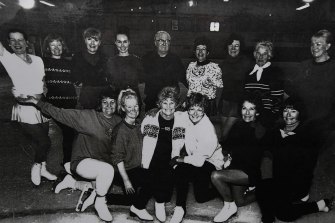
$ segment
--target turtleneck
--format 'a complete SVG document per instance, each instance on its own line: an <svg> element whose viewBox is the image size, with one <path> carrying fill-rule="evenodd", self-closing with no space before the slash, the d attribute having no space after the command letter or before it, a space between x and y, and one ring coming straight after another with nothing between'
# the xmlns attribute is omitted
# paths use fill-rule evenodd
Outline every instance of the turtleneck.
<svg viewBox="0 0 335 223"><path fill-rule="evenodd" d="M197 66L201 66L209 64L210 62L207 58L206 60L201 62L197 61Z"/></svg>

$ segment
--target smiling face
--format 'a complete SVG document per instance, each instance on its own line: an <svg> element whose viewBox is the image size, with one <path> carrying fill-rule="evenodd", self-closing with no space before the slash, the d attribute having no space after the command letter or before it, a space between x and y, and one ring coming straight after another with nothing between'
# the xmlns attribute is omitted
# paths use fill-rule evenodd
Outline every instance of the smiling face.
<svg viewBox="0 0 335 223"><path fill-rule="evenodd" d="M233 56L233 58L238 56L240 52L240 41L238 40L233 40L233 42L229 45L228 46L228 53L232 58Z"/></svg>
<svg viewBox="0 0 335 223"><path fill-rule="evenodd" d="M95 54L97 51L101 43L101 40L99 38L95 37L87 37L85 38L85 42L87 49L88 53L93 54Z"/></svg>
<svg viewBox="0 0 335 223"><path fill-rule="evenodd" d="M290 125L294 124L298 122L299 113L300 112L296 110L292 107L286 107L283 111L283 118L286 124L286 125Z"/></svg>
<svg viewBox="0 0 335 223"><path fill-rule="evenodd" d="M326 42L326 38L324 37L312 37L311 42L311 53L313 57L316 62L322 62L327 60L328 58L328 49L330 48L331 44Z"/></svg>
<svg viewBox="0 0 335 223"><path fill-rule="evenodd" d="M267 48L260 46L262 47L258 47L258 49L254 51L254 55L256 62L257 65L261 67L262 66L266 64L270 59L269 53Z"/></svg>
<svg viewBox="0 0 335 223"><path fill-rule="evenodd" d="M49 48L51 53L51 57L54 58L59 59L61 56L63 52L63 48L62 43L58 40L54 40L49 43Z"/></svg>
<svg viewBox="0 0 335 223"><path fill-rule="evenodd" d="M116 103L115 99L109 98L110 97L106 97L101 100L101 103L103 115L107 118L111 118L114 113L116 109Z"/></svg>
<svg viewBox="0 0 335 223"><path fill-rule="evenodd" d="M188 111L189 119L191 120L193 124L197 124L204 116L204 111L205 109L203 107L196 105L192 106L188 109Z"/></svg>
<svg viewBox="0 0 335 223"><path fill-rule="evenodd" d="M256 106L255 104L248 102L250 101L245 101L242 106L241 112L242 114L242 119L246 122L252 122L256 120L256 116L260 113L257 113Z"/></svg>
<svg viewBox="0 0 335 223"><path fill-rule="evenodd" d="M115 44L119 52L119 55L121 56L125 55L126 56L130 53L128 53L130 42L127 36L128 35L122 34L117 34Z"/></svg>
<svg viewBox="0 0 335 223"><path fill-rule="evenodd" d="M207 46L205 45L199 45L196 47L195 54L199 62L202 62L206 60L207 56L210 53L207 50Z"/></svg>
<svg viewBox="0 0 335 223"><path fill-rule="evenodd" d="M163 118L167 120L169 120L173 118L174 117L174 113L176 108L176 102L171 99L172 98L168 98L161 101L160 105L161 111L160 113Z"/></svg>
<svg viewBox="0 0 335 223"><path fill-rule="evenodd" d="M28 46L27 41L25 39L23 34L18 32L14 32L9 34L9 44L14 53L18 55L27 53L26 52L26 50Z"/></svg>
<svg viewBox="0 0 335 223"><path fill-rule="evenodd" d="M139 108L137 99L134 97L130 97L132 98L126 98L124 104L124 106L122 106L122 110L124 111L126 115L126 119L133 120L135 120L139 114Z"/></svg>

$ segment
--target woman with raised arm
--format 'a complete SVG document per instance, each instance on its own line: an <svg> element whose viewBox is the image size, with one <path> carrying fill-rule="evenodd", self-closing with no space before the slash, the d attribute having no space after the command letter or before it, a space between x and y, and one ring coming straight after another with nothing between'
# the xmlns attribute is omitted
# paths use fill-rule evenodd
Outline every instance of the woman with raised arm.
<svg viewBox="0 0 335 223"><path fill-rule="evenodd" d="M45 113L56 120L73 128L79 133L74 142L71 161L71 170L72 174L77 175L88 180L95 181L95 190L96 196L95 203L95 208L100 218L105 221L112 221L113 218L107 207L105 197L112 183L114 176L114 169L112 165L111 154L111 143L110 139L113 129L121 120L120 116L115 115L117 94L112 89L106 89L101 92L100 99L101 111L89 110L61 109L34 97L28 97L28 100L23 101L33 103ZM75 181L65 177L63 184L72 184L71 187L74 187Z"/></svg>
<svg viewBox="0 0 335 223"><path fill-rule="evenodd" d="M12 92L15 98L27 98L28 95L32 95L40 99L45 92L44 83L44 65L41 58L27 53L28 42L26 33L24 31L17 29L11 29L8 32L9 47L13 50L13 54L9 53L0 42L0 61L7 71L13 83ZM41 112L41 111L34 106L20 102L21 101L17 100L12 110L12 121L17 121L23 129L24 133L32 139L32 147L35 151L34 163L31 169L31 181L36 185L40 185L42 176L50 180L55 180L58 178L49 172L46 167L46 162L48 151L50 147L50 140L48 135L49 125L48 119Z"/></svg>

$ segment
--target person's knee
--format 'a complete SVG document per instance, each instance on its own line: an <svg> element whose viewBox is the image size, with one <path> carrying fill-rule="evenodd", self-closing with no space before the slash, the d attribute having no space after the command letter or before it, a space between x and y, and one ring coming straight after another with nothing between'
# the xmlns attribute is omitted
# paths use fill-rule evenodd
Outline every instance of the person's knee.
<svg viewBox="0 0 335 223"><path fill-rule="evenodd" d="M113 166L107 163L103 163L103 165L102 163L100 168L99 166L99 171L101 175L108 177L109 180L110 178L113 179L114 175L114 170Z"/></svg>

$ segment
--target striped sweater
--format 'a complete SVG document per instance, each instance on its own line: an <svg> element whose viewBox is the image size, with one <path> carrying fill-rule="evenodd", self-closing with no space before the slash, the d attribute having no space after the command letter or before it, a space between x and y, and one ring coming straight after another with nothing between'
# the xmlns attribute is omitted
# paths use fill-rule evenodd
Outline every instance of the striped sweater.
<svg viewBox="0 0 335 223"><path fill-rule="evenodd" d="M274 113L278 113L281 105L283 101L284 90L283 85L283 73L278 67L270 66L265 68L259 81L257 81L256 77L256 73L249 75L250 71L246 75L245 83L244 88L246 93L251 92L256 93L261 97L264 109L270 110Z"/></svg>

